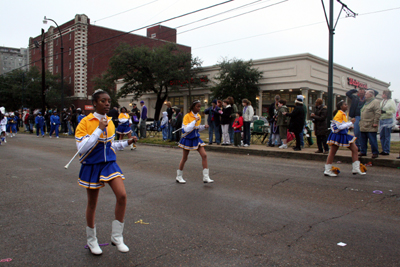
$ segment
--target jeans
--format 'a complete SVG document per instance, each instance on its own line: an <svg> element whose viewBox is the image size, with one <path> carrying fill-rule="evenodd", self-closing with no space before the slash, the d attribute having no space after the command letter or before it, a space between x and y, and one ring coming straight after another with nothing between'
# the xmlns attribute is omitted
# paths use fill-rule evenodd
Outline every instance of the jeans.
<svg viewBox="0 0 400 267"><path fill-rule="evenodd" d="M140 138L146 138L146 121L148 120L141 120L140 125Z"/></svg>
<svg viewBox="0 0 400 267"><path fill-rule="evenodd" d="M73 135L72 124L70 121L67 121L68 135Z"/></svg>
<svg viewBox="0 0 400 267"><path fill-rule="evenodd" d="M234 135L233 122L230 122L229 127L229 136L232 143L232 140L234 140Z"/></svg>
<svg viewBox="0 0 400 267"><path fill-rule="evenodd" d="M131 126L132 132L132 136L137 136L135 137L139 138L137 132L137 128L138 124L132 124Z"/></svg>
<svg viewBox="0 0 400 267"><path fill-rule="evenodd" d="M356 141L355 143L358 148L359 151L361 151L361 139L360 135L361 135L359 124L360 120L360 116L356 116L355 118L356 120L354 124L354 129L353 129L355 137L357 137Z"/></svg>
<svg viewBox="0 0 400 267"><path fill-rule="evenodd" d="M244 134L243 143L249 145L250 145L251 132L249 131L251 131L250 126L251 122L249 121L244 121L243 124Z"/></svg>
<svg viewBox="0 0 400 267"><path fill-rule="evenodd" d="M377 141L377 133L375 132L362 132L360 133L361 141L360 139L361 147L361 153L365 154L367 153L368 145L368 139L371 146L372 153L375 154L379 154L378 146Z"/></svg>
<svg viewBox="0 0 400 267"><path fill-rule="evenodd" d="M33 125L34 127L33 123L29 123L30 129L29 128L30 133L33 133Z"/></svg>
<svg viewBox="0 0 400 267"><path fill-rule="evenodd" d="M213 132L215 131L215 140L217 144L219 144L221 143L221 139L219 130L219 126L216 126L214 121L211 121L210 125L209 123L209 142L210 144L213 143Z"/></svg>
<svg viewBox="0 0 400 267"><path fill-rule="evenodd" d="M229 130L229 124L222 124L221 127L222 127L223 143L224 144L229 144L231 143L230 139Z"/></svg>
<svg viewBox="0 0 400 267"><path fill-rule="evenodd" d="M300 141L301 148L302 147L304 147L304 132L305 126L303 126L303 130L299 133Z"/></svg>
<svg viewBox="0 0 400 267"><path fill-rule="evenodd" d="M317 137L317 142L318 150L321 151L326 150L324 151L329 151L329 147L327 143L327 136L325 135L319 135L315 136Z"/></svg>
<svg viewBox="0 0 400 267"><path fill-rule="evenodd" d="M162 133L163 139L164 141L168 139L170 131L170 128L168 124L164 126L166 127L162 129Z"/></svg>
<svg viewBox="0 0 400 267"><path fill-rule="evenodd" d="M390 127L393 123L393 119L391 118L387 119L384 119L380 120L380 125L386 125L389 127L382 127L382 128L380 132L380 139L383 152L390 153L390 149L391 131L392 127Z"/></svg>

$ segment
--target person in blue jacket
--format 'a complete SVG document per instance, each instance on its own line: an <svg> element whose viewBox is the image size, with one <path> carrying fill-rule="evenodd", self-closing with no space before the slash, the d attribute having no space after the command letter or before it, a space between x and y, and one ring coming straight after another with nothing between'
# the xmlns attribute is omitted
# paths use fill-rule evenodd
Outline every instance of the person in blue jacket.
<svg viewBox="0 0 400 267"><path fill-rule="evenodd" d="M51 129L49 134L51 139L52 138L52 134L55 130L56 137L59 138L59 127L61 123L60 122L60 118L57 114L57 111L54 111L52 116L50 118Z"/></svg>
<svg viewBox="0 0 400 267"><path fill-rule="evenodd" d="M39 136L39 128L40 130L40 131L42 135L43 138L44 136L44 125L45 121L43 115L42 117L41 112L38 112L38 114L35 119L36 129L36 133L38 138Z"/></svg>
<svg viewBox="0 0 400 267"><path fill-rule="evenodd" d="M83 111L79 108L77 108L78 115L77 120L78 125L80 122L86 115L81 112Z"/></svg>

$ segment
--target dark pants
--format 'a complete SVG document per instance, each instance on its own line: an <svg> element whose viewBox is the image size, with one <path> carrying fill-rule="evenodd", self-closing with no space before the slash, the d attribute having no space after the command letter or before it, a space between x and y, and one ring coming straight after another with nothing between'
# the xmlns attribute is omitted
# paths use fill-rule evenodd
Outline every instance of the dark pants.
<svg viewBox="0 0 400 267"><path fill-rule="evenodd" d="M325 151L329 151L329 147L327 143L327 136L325 135L317 135L316 138L317 136L317 141L318 149L319 151L323 151L323 148Z"/></svg>
<svg viewBox="0 0 400 267"><path fill-rule="evenodd" d="M301 149L301 145L300 132L295 132L296 144L295 148Z"/></svg>
<svg viewBox="0 0 400 267"><path fill-rule="evenodd" d="M251 122L244 121L243 124L244 136L243 140L244 138L244 144L250 145L251 134L250 129L251 131L250 126Z"/></svg>
<svg viewBox="0 0 400 267"><path fill-rule="evenodd" d="M234 132L234 145L236 146L240 146L241 144L241 132Z"/></svg>

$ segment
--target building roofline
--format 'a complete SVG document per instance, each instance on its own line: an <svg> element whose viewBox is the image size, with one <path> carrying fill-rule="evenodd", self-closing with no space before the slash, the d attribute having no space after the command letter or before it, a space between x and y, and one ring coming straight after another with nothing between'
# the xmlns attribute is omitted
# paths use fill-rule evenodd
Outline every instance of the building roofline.
<svg viewBox="0 0 400 267"><path fill-rule="evenodd" d="M252 60L254 68L255 67L262 64L297 60L310 60L324 65L328 65L328 60L322 58L309 53L300 53L302 54L297 54L268 58L258 59ZM386 87L390 87L390 84L381 80L372 77L354 70L341 65L334 62L334 70L339 70L359 76L368 81L378 83ZM203 67L203 71L211 71L219 68L218 67L217 64L215 65Z"/></svg>

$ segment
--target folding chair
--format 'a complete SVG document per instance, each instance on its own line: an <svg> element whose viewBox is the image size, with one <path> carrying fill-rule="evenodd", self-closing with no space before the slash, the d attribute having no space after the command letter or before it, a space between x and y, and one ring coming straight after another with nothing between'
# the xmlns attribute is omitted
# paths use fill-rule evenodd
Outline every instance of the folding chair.
<svg viewBox="0 0 400 267"><path fill-rule="evenodd" d="M254 143L258 141L259 139L261 142L261 138L264 137L265 134L263 126L264 126L264 121L262 120L257 120L253 122L253 129L251 133L251 142Z"/></svg>

